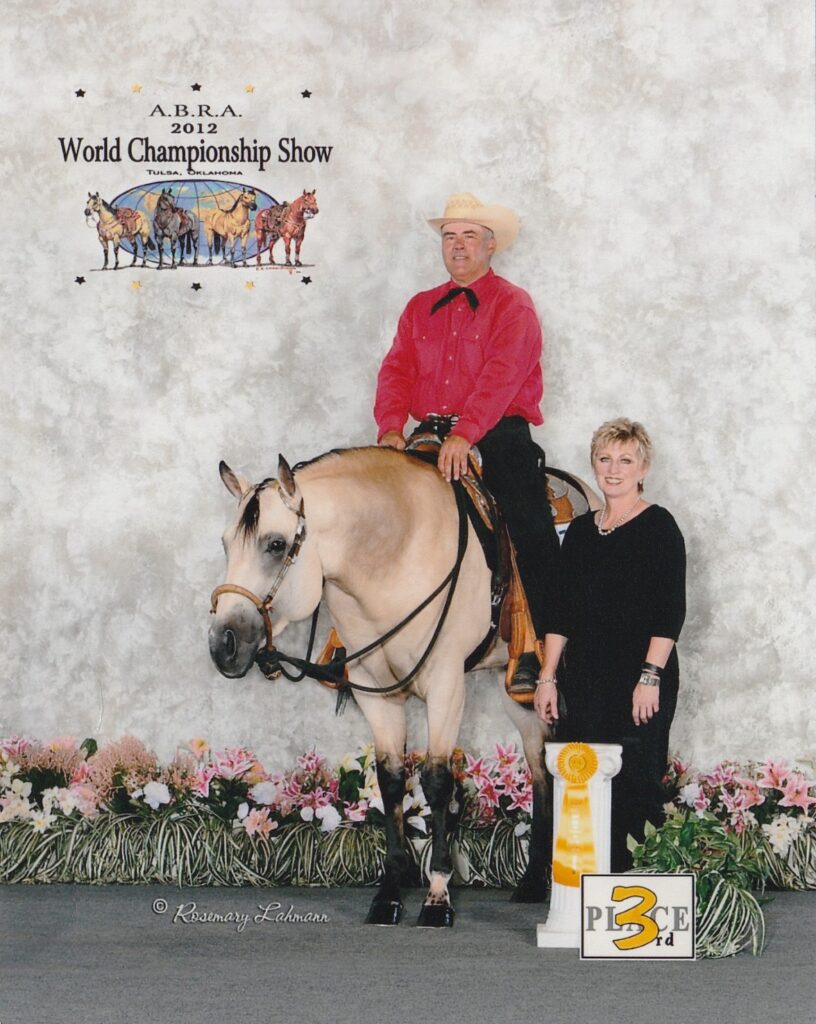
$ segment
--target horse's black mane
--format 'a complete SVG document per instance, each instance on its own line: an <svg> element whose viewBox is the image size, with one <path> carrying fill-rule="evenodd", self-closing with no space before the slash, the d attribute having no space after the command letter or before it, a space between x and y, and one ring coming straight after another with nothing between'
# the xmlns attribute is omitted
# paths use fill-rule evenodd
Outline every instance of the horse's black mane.
<svg viewBox="0 0 816 1024"><path fill-rule="evenodd" d="M115 215L117 211L113 206L100 196L100 198L105 209L109 212Z"/></svg>
<svg viewBox="0 0 816 1024"><path fill-rule="evenodd" d="M293 473L299 470L320 462L325 459L329 458L330 456L341 455L348 452L360 451L371 446L357 446L352 448L348 448L332 449L317 456L309 460L298 462L292 469Z"/></svg>

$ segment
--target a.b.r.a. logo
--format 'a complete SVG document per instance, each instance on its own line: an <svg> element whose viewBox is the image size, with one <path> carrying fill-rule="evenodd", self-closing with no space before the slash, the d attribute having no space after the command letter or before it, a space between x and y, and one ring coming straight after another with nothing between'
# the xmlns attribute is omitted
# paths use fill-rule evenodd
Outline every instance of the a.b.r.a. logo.
<svg viewBox="0 0 816 1024"><path fill-rule="evenodd" d="M597 875L584 874L581 880L581 958L586 959L695 959L695 880L693 874L651 874Z"/></svg>

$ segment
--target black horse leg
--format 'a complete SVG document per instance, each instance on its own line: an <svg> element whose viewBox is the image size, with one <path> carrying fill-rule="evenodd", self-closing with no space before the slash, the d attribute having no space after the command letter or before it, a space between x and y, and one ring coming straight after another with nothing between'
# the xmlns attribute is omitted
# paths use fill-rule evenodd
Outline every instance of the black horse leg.
<svg viewBox="0 0 816 1024"><path fill-rule="evenodd" d="M452 872L452 864L448 836L448 815L453 793L453 777L448 759L429 759L422 773L422 786L431 811L432 856L430 864L431 884L417 923L423 927L449 927L453 925L454 911L450 903L448 885Z"/></svg>
<svg viewBox="0 0 816 1024"><path fill-rule="evenodd" d="M366 918L366 923L385 925L399 924L403 908L400 893L400 883L409 862L404 848L403 803L405 792L405 773L402 765L396 770L389 768L386 761L377 760L377 777L384 808L386 840L386 853L383 876Z"/></svg>
<svg viewBox="0 0 816 1024"><path fill-rule="evenodd" d="M546 898L549 885L551 867L553 815L552 804L552 779L544 764L543 751L538 765L530 765L533 778L533 807L531 831L529 837L529 858L527 868L511 898L513 902L532 903L543 902Z"/></svg>

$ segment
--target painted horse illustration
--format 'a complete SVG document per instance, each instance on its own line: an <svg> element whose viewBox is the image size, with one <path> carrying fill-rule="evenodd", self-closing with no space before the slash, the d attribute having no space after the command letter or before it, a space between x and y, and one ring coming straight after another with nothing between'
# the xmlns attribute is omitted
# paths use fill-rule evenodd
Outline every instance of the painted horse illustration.
<svg viewBox="0 0 816 1024"><path fill-rule="evenodd" d="M257 209L255 190L242 188L229 209L204 210L202 216L209 252L208 264L212 264L213 251L217 255L222 252L222 264L230 263L234 268L236 265L235 251L237 242L240 240L244 265L246 265L247 244L250 228L250 212Z"/></svg>
<svg viewBox="0 0 816 1024"><path fill-rule="evenodd" d="M240 505L223 538L227 557L227 581L213 592L214 620L209 633L210 654L220 672L228 678L242 678L288 624L315 615L322 596L341 640L358 656L347 665L355 697L373 733L379 785L385 810L387 847L384 873L369 912L368 922L395 925L401 917L400 881L407 864L403 833L404 755L406 740L405 702L411 693L421 698L427 706L428 752L421 783L431 810L432 836L429 890L418 922L425 926L449 926L454 920L447 886L453 869L445 828L454 787L451 764L465 702L465 661L484 639L491 623L491 573L463 505L462 491L445 482L435 467L391 448L361 448L329 453L292 470L281 456L277 476L253 486L221 462L221 480ZM545 898L551 849L552 811L542 746L550 731L534 712L515 703L501 686L501 702L519 730L533 781L533 820L528 867L513 899L531 902ZM589 502L582 490L580 512Z"/></svg>
<svg viewBox="0 0 816 1024"><path fill-rule="evenodd" d="M292 240L295 240L295 266L301 267L300 254L307 221L317 215L319 211L315 197L316 189L309 191L304 189L303 194L291 203L284 203L260 211L255 217L255 228L257 244L256 262L259 268L261 264L261 253L269 238L269 263L274 266L273 248L278 239L284 239L286 258L285 265L291 266L290 249Z"/></svg>
<svg viewBox="0 0 816 1024"><path fill-rule="evenodd" d="M141 240L142 252L142 267L146 266L146 253L148 249L154 249L155 245L150 236L150 226L146 217L142 212L125 207L114 207L99 196L99 192L92 195L89 191L85 209L86 221L95 216L98 236L104 255L103 269L108 269L108 246L112 243L114 256L114 270L119 268L119 248L123 238L132 246L133 257L130 266L134 265L137 259L137 240Z"/></svg>
<svg viewBox="0 0 816 1024"><path fill-rule="evenodd" d="M199 219L194 212L175 205L171 188L163 189L158 199L153 219L153 230L159 253L158 270L163 268L164 240L168 239L172 261L171 268L176 268L175 245L179 245L179 265L184 265L185 247L188 254L194 252L193 265L198 265Z"/></svg>

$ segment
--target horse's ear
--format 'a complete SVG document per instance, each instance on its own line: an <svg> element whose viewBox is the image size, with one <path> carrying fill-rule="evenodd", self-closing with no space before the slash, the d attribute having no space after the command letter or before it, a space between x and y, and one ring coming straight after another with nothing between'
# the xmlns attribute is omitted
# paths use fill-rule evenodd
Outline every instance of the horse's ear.
<svg viewBox="0 0 816 1024"><path fill-rule="evenodd" d="M219 465L219 471L221 478L229 492L235 497L240 500L251 488L251 484L243 478L236 475L226 463L222 460Z"/></svg>
<svg viewBox="0 0 816 1024"><path fill-rule="evenodd" d="M292 470L283 455L279 453L278 474L278 480L285 494L290 498L294 498L296 493L297 487Z"/></svg>

